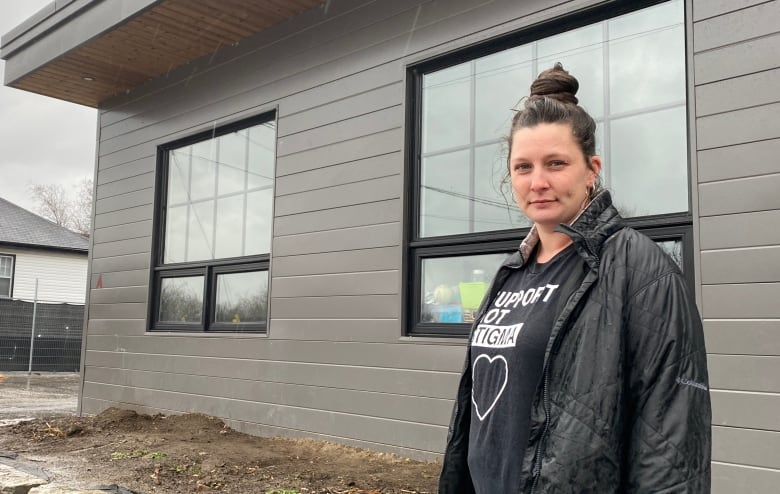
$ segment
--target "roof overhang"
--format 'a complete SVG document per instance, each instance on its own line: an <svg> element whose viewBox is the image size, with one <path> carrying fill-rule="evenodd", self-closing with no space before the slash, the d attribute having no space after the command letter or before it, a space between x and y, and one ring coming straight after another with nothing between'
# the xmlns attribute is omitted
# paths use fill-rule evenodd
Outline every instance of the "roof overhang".
<svg viewBox="0 0 780 494"><path fill-rule="evenodd" d="M112 96L124 93L147 81L244 39L301 13L324 4L326 0L56 0L0 39L0 58L6 59L4 85L96 108Z"/></svg>

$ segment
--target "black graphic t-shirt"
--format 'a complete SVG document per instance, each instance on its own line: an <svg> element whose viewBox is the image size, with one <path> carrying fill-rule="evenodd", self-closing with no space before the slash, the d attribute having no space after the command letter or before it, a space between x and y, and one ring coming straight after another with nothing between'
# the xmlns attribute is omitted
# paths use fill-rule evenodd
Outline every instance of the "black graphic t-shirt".
<svg viewBox="0 0 780 494"><path fill-rule="evenodd" d="M491 494L516 491L519 485L522 461L527 444L532 401L542 373L546 348L554 322L558 298L570 296L559 291L580 261L573 247L569 246L545 264L530 262L507 279L475 329L471 339L472 393L472 407L468 454L468 466L477 494Z"/></svg>

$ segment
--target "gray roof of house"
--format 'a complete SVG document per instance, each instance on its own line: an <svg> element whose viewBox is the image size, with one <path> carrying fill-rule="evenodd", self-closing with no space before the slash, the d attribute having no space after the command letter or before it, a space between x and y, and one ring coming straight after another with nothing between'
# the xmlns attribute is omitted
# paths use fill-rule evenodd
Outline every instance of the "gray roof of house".
<svg viewBox="0 0 780 494"><path fill-rule="evenodd" d="M0 197L0 243L5 243L30 246L82 251L87 252L89 244L88 239L79 234L69 230L22 208Z"/></svg>

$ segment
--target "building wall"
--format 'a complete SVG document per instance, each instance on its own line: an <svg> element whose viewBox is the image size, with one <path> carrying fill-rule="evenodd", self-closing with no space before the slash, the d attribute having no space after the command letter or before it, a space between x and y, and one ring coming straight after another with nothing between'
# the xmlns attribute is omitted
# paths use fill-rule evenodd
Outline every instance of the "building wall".
<svg viewBox="0 0 780 494"><path fill-rule="evenodd" d="M50 250L11 248L0 246L0 253L16 255L15 259L12 298L21 299L32 301L35 297L35 283L38 278L38 300L49 302L85 304L87 270L88 262L86 253L76 253Z"/></svg>
<svg viewBox="0 0 780 494"><path fill-rule="evenodd" d="M82 411L92 414L113 405L160 412L201 411L222 417L238 429L261 434L312 435L424 458L442 450L450 407L465 348L462 341L403 337L401 327L405 65L602 2L594 0L472 1L401 0L394 2L339 1L304 15L146 85L101 110L96 210ZM707 333L714 406L715 492L762 492L778 480L780 327L776 299L780 291L778 209L780 132L776 91L780 42L777 1L687 1L692 127L697 286ZM267 336L145 333L154 198L156 146L271 109L278 109L277 178L271 274L271 319ZM103 289L93 288L102 274Z"/></svg>
<svg viewBox="0 0 780 494"><path fill-rule="evenodd" d="M774 492L780 482L780 305L780 193L780 92L780 1L721 1L697 0L693 2L693 34L697 163L700 224L702 314L706 333L713 405L713 492Z"/></svg>

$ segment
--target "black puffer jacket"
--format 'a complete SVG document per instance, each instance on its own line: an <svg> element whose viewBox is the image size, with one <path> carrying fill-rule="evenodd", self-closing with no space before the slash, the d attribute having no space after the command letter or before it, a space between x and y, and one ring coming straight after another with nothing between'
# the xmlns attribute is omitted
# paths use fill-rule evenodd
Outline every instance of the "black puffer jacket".
<svg viewBox="0 0 780 494"><path fill-rule="evenodd" d="M561 307L546 350L544 372L533 403L529 441L525 447L521 484L514 493L709 493L710 487L711 414L704 340L699 313L677 266L650 239L625 226L606 192L601 192L572 225L558 228L569 235L583 261L582 273L574 273L570 298ZM471 359L467 350L466 363L457 394L439 486L439 494L474 493L467 464L471 400ZM502 265L475 320L479 318L511 272L522 266L538 239L533 231L517 252Z"/></svg>

